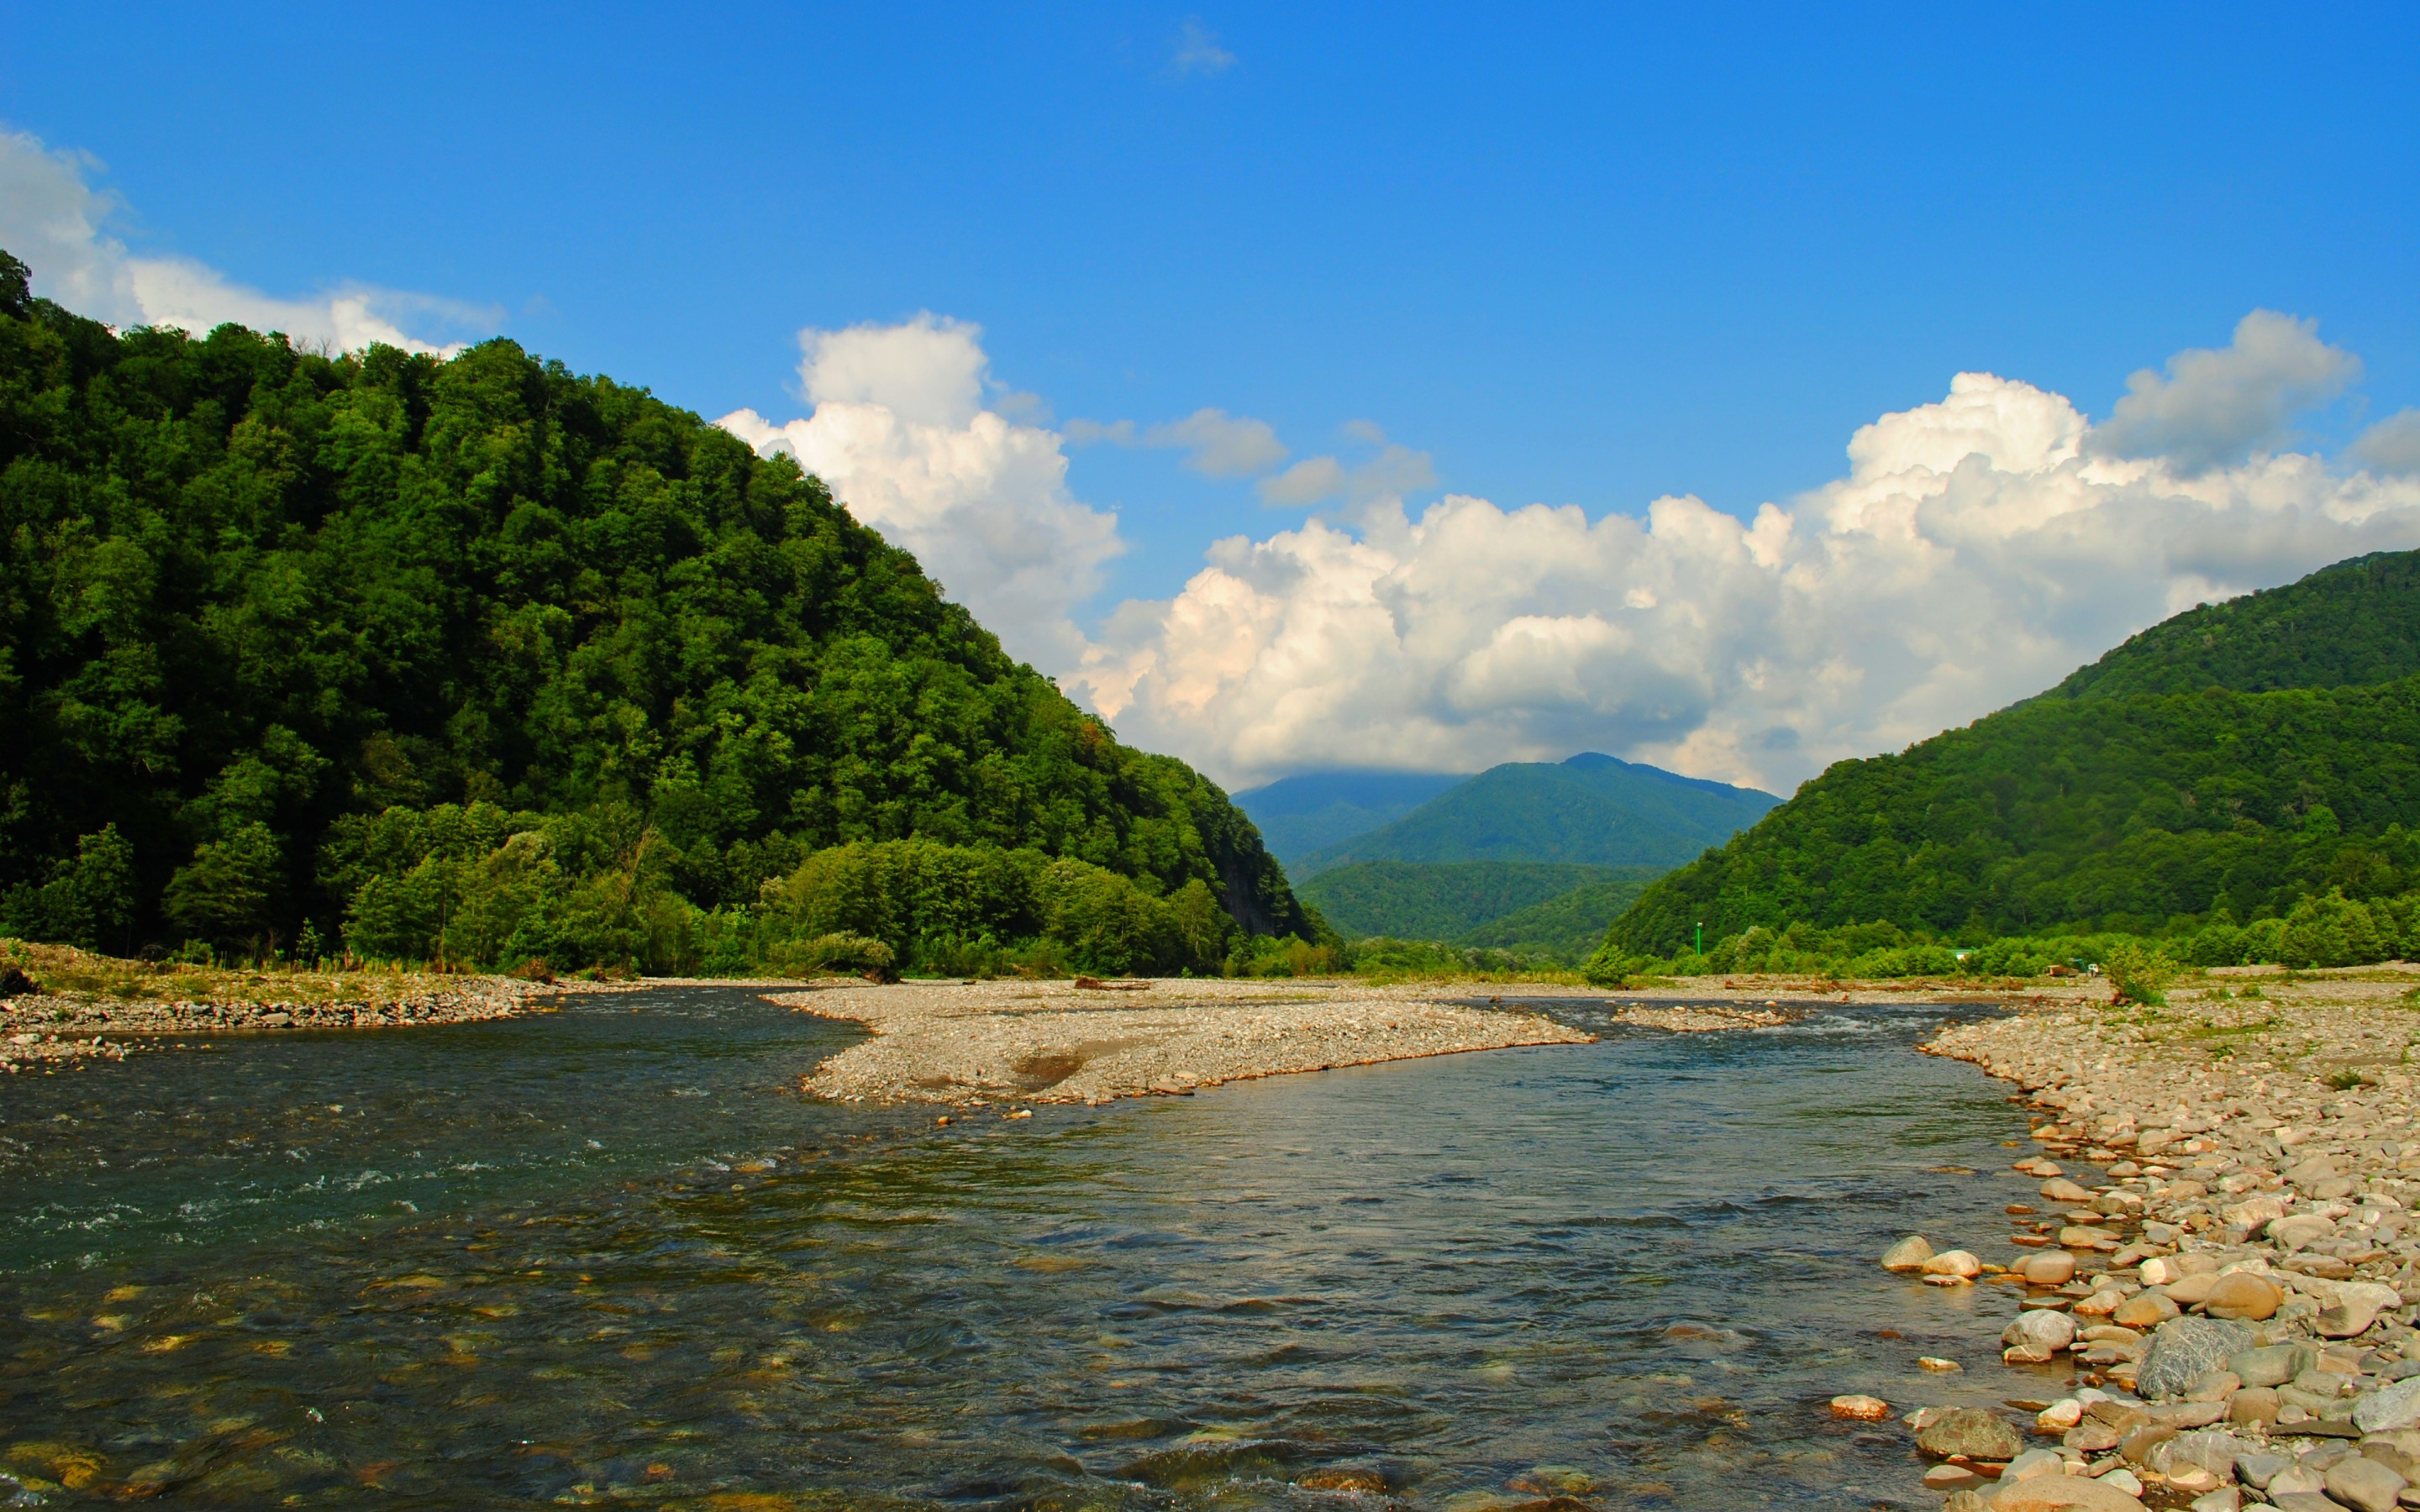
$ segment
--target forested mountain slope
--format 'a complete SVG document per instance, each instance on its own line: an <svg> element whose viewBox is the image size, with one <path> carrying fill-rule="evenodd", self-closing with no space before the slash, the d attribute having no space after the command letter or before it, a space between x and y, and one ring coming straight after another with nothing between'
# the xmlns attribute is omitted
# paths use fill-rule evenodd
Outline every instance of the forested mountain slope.
<svg viewBox="0 0 2420 1512"><path fill-rule="evenodd" d="M1753 823L1779 800L1766 793L1694 779L1590 752L1557 764L1508 763L1480 773L1388 825L1313 854L1303 864L1306 874L1357 861L1388 860L1415 862L1523 861L1603 866L1675 866Z"/></svg>
<svg viewBox="0 0 2420 1512"><path fill-rule="evenodd" d="M443 363L386 348L331 358L242 330L113 332L29 295L23 265L0 259L0 874L8 929L108 947L345 939L372 953L489 960L533 953L667 966L763 951L766 929L892 929L897 951L938 929L970 939L1052 933L1115 968L1215 961L1218 935L1315 933L1253 827L1216 787L1177 761L1125 748L800 471L636 389L538 361L499 339ZM1077 944L1124 930L1159 941L1142 955ZM814 854L854 845L857 861L806 872Z"/></svg>
<svg viewBox="0 0 2420 1512"><path fill-rule="evenodd" d="M1303 864L1311 854L1391 822L1466 779L1464 775L1410 773L1366 770L1338 770L1292 776L1233 795L1236 806L1251 818L1268 848L1300 880Z"/></svg>
<svg viewBox="0 0 2420 1512"><path fill-rule="evenodd" d="M1563 896L1584 886L1637 876L1637 872L1564 863L1481 861L1451 863L1357 862L1319 873L1302 885L1299 892L1347 939L1381 936L1450 942L1499 918Z"/></svg>
<svg viewBox="0 0 2420 1512"><path fill-rule="evenodd" d="M2046 698L2111 699L2148 693L2194 692L2214 687L2244 691L2371 685L2420 673L2420 551L2369 554L2331 565L2291 584L2186 611L2140 633L2042 695Z"/></svg>
<svg viewBox="0 0 2420 1512"><path fill-rule="evenodd" d="M1606 934L1608 951L1668 955L1703 921L1709 942L1750 928L1880 921L1939 933L2017 933L2071 925L2147 933L2221 911L2238 921L2285 913L2304 898L2338 890L2354 900L2397 895L2420 885L2420 555L2407 553L2358 558L2267 594L2183 614L2138 637L2053 691L1895 754L1836 764L1748 832L1654 884ZM2272 688L2280 678L2370 678L2368 685Z"/></svg>

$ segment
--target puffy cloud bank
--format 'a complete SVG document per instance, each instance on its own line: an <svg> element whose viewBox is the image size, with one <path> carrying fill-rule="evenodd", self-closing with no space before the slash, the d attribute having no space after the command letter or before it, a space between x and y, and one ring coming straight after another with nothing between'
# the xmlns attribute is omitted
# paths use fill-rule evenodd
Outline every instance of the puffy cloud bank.
<svg viewBox="0 0 2420 1512"><path fill-rule="evenodd" d="M434 320L492 326L496 313L429 296L352 285L303 300L278 299L237 284L200 262L175 255L136 255L104 229L118 203L86 182L86 170L98 165L81 154L52 151L32 135L0 130L0 245L31 267L35 291L84 316L123 328L148 325L202 332L230 321L260 331L281 331L299 341L349 351L379 344L448 356L463 344L432 345L409 333L398 322Z"/></svg>
<svg viewBox="0 0 2420 1512"><path fill-rule="evenodd" d="M1058 433L1012 420L985 405L986 366L979 327L924 314L905 324L802 332L799 375L814 413L777 426L750 408L717 422L765 455L784 451L823 480L861 520L909 551L1017 656L1053 671L1079 664L1088 641L1070 618L1073 607L1100 589L1103 564L1123 550L1114 516L1075 501L1065 486L1066 460Z"/></svg>
<svg viewBox="0 0 2420 1512"><path fill-rule="evenodd" d="M2420 428L2407 410L2354 443L2350 472L2310 454L2273 451L2296 413L2344 392L2360 365L2304 320L2255 311L2225 349L2191 351L2135 378L2111 418L2097 427L2066 397L1986 373L1959 374L1943 400L1876 419L1850 439L1847 475L1742 520L1686 495L1593 520L1576 506L1507 507L1457 493L1413 512L1402 496L1430 483L1429 460L1364 425L1356 438L1385 449L1358 470L1315 456L1261 480L1271 501L1342 501L1341 513L1259 539L1227 538L1172 600L1125 602L1087 635L1073 619L1119 546L1115 519L1069 497L1061 435L987 409L978 330L940 319L804 335L811 417L777 428L747 410L721 422L764 450L789 449L868 522L917 553L1021 656L1056 673L1135 743L1181 754L1233 784L1331 765L1458 771L1594 748L1784 793L1834 760L1900 748L2042 689L2133 632L2194 604L2275 584L2358 552L2420 546ZM1071 425L1069 439L1187 448L1196 470L1229 477L1276 468L1289 455L1264 424L1205 410L1163 426Z"/></svg>
<svg viewBox="0 0 2420 1512"><path fill-rule="evenodd" d="M1743 521L1688 496L1658 499L1637 518L1451 495L1413 516L1396 500L1361 511L1357 532L1317 520L1260 541L1227 539L1173 601L1124 605L1103 629L1078 678L1093 702L1129 739L1179 750L1235 779L1337 764L1461 769L1600 748L1689 773L1787 791L1834 760L1899 748L2043 688L2134 631L2193 604L2274 584L2350 554L2420 545L2420 481L2334 472L2316 456L2286 453L2215 464L2250 428L2240 405L2160 409L2174 453L2121 457L2067 399L2011 379L1959 374L1943 401L1878 419L1851 439L1849 475ZM2285 355L2307 374L2309 353L2290 346Z"/></svg>

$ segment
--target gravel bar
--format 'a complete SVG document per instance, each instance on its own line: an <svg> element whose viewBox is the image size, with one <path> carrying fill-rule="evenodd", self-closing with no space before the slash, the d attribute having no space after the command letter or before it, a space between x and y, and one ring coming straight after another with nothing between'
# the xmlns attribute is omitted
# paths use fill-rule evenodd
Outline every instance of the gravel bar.
<svg viewBox="0 0 2420 1512"><path fill-rule="evenodd" d="M1130 990L1030 981L863 985L770 995L768 1000L817 1015L864 1023L874 1037L823 1062L800 1080L804 1091L837 1101L983 1105L1004 1101L1099 1103L1128 1096L1179 1095L1237 1080L1481 1050L1591 1042L1595 1037L1531 1011L1448 1004L1434 985L1374 987L1359 982L1158 980Z"/></svg>

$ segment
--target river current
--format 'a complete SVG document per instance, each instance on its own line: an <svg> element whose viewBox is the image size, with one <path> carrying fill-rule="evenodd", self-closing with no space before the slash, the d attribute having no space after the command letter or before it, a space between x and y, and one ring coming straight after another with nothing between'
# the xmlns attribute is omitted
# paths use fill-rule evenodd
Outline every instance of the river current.
<svg viewBox="0 0 2420 1512"><path fill-rule="evenodd" d="M1684 1035L1611 1028L1598 1044L1501 1051L1233 1084L1197 1096L934 1122L935 1111L830 1106L798 1095L797 1076L862 1031L770 1006L746 989L678 989L564 999L557 1012L438 1029L260 1036L0 1085L0 1454L52 1506L150 1495L189 1506L890 1508L1478 1507L1561 1490L1625 1508L1932 1508L1906 1430L1832 1420L1826 1399L1861 1390L1907 1407L2050 1396L2047 1381L1998 1365L1996 1336L2014 1304L1999 1288L1929 1288L1880 1272L1873 1257L1908 1230L2000 1255L2024 1121L2000 1083L1910 1049L1948 1010L1829 1006L1783 1029ZM1353 1500L1295 1484L1322 1473L1388 1489ZM1601 1004L1539 1004L1583 1026L1605 1027ZM1919 1369L1918 1355L1963 1361L1953 1376Z"/></svg>

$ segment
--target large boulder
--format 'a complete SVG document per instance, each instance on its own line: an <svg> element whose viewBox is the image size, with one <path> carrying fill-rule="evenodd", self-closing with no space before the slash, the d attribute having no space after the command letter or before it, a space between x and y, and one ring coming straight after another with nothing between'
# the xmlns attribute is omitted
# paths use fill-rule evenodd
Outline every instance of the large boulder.
<svg viewBox="0 0 2420 1512"><path fill-rule="evenodd" d="M2151 1336L2137 1371L2135 1392L2146 1400L2164 1401L2184 1396L2200 1377L2225 1366L2230 1357L2253 1347L2255 1333L2242 1322L2180 1317L2161 1324Z"/></svg>
<svg viewBox="0 0 2420 1512"><path fill-rule="evenodd" d="M2007 1461L2024 1450L2024 1443L2016 1428L1993 1412L1976 1408L1962 1408L1949 1412L1922 1429L1917 1436L1919 1449L1942 1458L1960 1455L1971 1459Z"/></svg>

